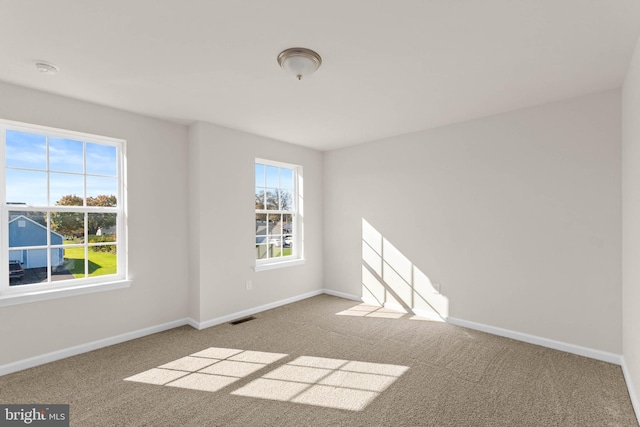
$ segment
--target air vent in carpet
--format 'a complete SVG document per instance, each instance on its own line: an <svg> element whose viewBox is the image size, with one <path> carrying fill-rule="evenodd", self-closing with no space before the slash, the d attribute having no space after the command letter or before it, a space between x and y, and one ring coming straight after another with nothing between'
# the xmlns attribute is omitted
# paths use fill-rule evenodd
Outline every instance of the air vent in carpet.
<svg viewBox="0 0 640 427"><path fill-rule="evenodd" d="M236 325L250 321L256 319L254 316L250 316L243 318L230 322L231 325Z"/></svg>

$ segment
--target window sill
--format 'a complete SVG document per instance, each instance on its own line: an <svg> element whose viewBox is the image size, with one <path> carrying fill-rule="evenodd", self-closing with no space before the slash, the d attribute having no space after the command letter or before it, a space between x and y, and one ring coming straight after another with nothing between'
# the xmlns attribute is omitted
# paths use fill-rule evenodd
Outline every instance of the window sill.
<svg viewBox="0 0 640 427"><path fill-rule="evenodd" d="M254 266L254 271L258 272L259 271L263 271L276 269L295 266L302 265L305 263L305 259L294 259L296 260L280 261L270 263L258 264Z"/></svg>
<svg viewBox="0 0 640 427"><path fill-rule="evenodd" d="M0 307L34 302L73 296L112 290L130 287L132 280L115 280L115 281L96 284L89 284L81 286L55 289L43 289L35 291L29 291L0 295Z"/></svg>

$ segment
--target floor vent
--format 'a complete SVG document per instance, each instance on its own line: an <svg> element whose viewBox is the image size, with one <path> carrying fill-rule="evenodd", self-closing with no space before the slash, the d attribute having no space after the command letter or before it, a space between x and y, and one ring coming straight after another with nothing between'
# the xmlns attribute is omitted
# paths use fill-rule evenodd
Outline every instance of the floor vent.
<svg viewBox="0 0 640 427"><path fill-rule="evenodd" d="M257 318L253 316L250 316L243 318L230 322L229 324L233 325L237 325L243 323L256 319Z"/></svg>

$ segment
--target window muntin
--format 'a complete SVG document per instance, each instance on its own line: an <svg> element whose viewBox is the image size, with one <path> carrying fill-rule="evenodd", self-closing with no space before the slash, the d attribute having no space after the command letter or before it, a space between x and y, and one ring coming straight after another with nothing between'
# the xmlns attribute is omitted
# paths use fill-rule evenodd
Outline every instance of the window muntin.
<svg viewBox="0 0 640 427"><path fill-rule="evenodd" d="M255 165L255 223L256 265L292 260L301 258L301 240L299 235L300 221L299 209L300 205L299 193L299 176L301 168L298 166L265 160L257 159Z"/></svg>
<svg viewBox="0 0 640 427"><path fill-rule="evenodd" d="M0 235L0 249L9 265L0 264L0 295L57 289L85 284L97 284L125 279L126 268L124 231L125 223L123 196L124 188L122 169L125 141L34 126L0 122L0 161L5 167L0 182L3 189ZM16 261L21 265L23 274L16 270Z"/></svg>

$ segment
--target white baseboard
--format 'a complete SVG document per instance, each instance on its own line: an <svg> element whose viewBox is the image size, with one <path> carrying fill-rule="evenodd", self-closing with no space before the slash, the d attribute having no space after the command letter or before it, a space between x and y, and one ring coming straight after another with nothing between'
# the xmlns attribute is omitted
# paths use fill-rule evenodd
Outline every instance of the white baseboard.
<svg viewBox="0 0 640 427"><path fill-rule="evenodd" d="M554 340L515 331L478 323L452 317L448 317L446 321L452 324L484 332L533 344L582 356L618 365L622 365L622 356L618 354L598 350Z"/></svg>
<svg viewBox="0 0 640 427"><path fill-rule="evenodd" d="M621 366L623 374L627 387L630 398L637 420L640 424L640 402L636 393L630 373L627 367L626 361L623 355L621 361Z"/></svg>
<svg viewBox="0 0 640 427"><path fill-rule="evenodd" d="M67 348L21 360L3 365L0 365L0 376L26 369L83 353L149 335L189 324L188 319L181 319L155 326L138 330L107 338Z"/></svg>
<svg viewBox="0 0 640 427"><path fill-rule="evenodd" d="M326 294L359 302L366 302L361 297L328 289L321 289L271 303L201 322L188 318L179 319L174 321L79 345L3 365L0 365L0 376L26 369L72 356L167 330L185 325L189 325L199 330L214 326L302 300L322 294ZM452 324L530 343L611 363L621 365L628 385L629 391L636 414L640 414L640 405L634 390L631 386L631 380L622 356L615 354L509 330L450 317L444 320Z"/></svg>
<svg viewBox="0 0 640 427"><path fill-rule="evenodd" d="M195 320L191 319L193 323L189 324L199 330L200 330L249 316L257 313L271 309L319 295L323 293L322 289L313 291L286 299L263 305L234 313L213 319L208 320L201 322L196 322Z"/></svg>
<svg viewBox="0 0 640 427"><path fill-rule="evenodd" d="M345 293L332 290L328 289L322 289L322 293L346 299L351 300L362 302L364 302L363 298L358 296Z"/></svg>
<svg viewBox="0 0 640 427"><path fill-rule="evenodd" d="M191 326L195 329L199 329L199 322L198 322L194 319L189 317L189 318L186 319L187 324Z"/></svg>

